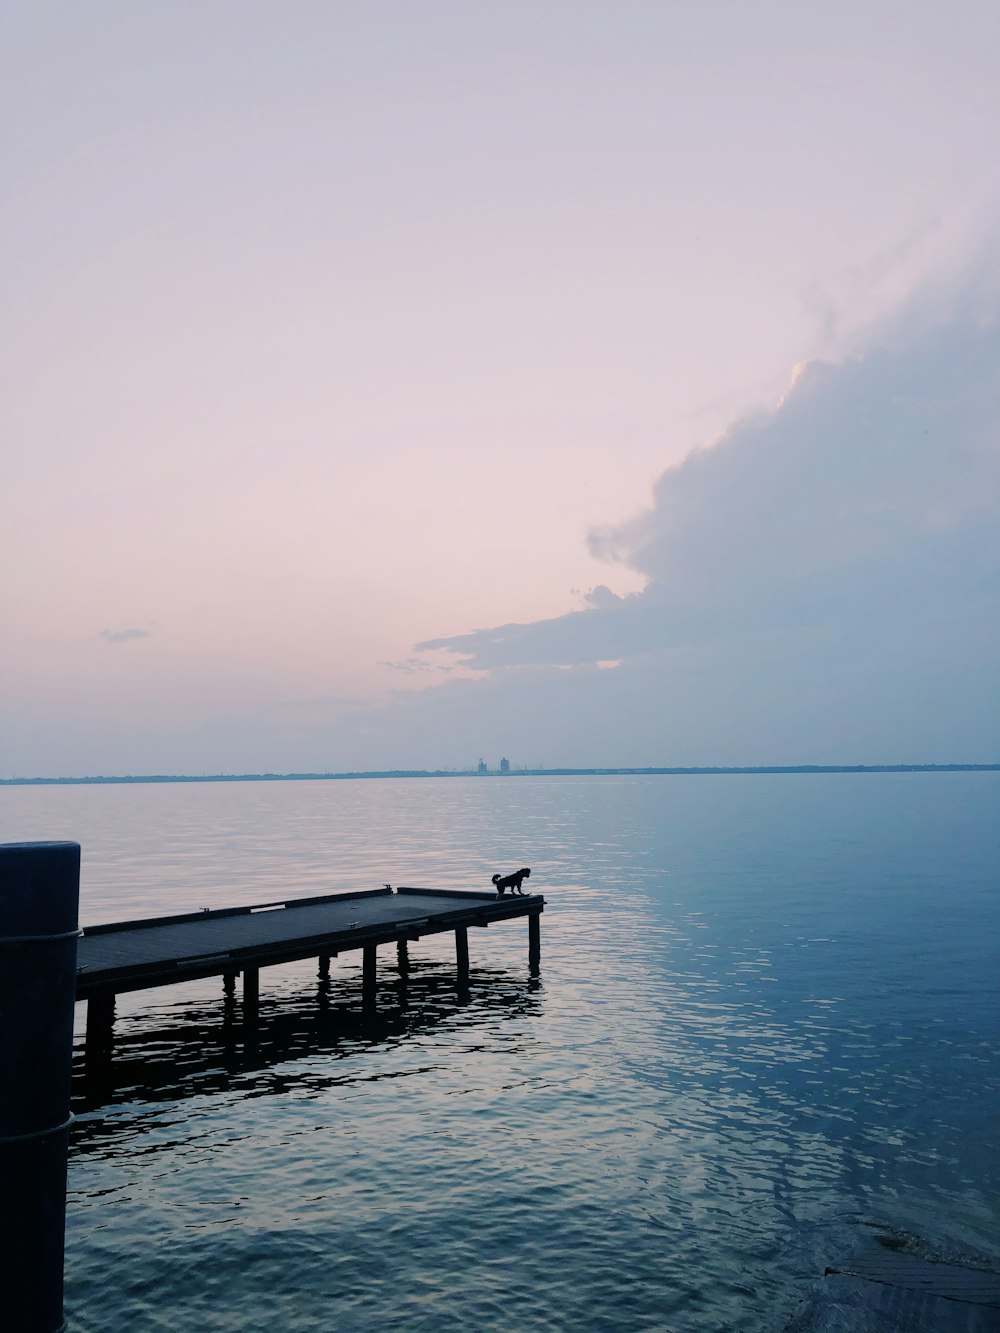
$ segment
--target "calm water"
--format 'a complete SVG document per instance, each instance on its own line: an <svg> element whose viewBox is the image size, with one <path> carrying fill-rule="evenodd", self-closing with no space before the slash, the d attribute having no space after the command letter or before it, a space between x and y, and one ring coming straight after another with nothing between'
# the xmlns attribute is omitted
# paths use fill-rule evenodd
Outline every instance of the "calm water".
<svg viewBox="0 0 1000 1333"><path fill-rule="evenodd" d="M11 789L0 792L0 840L72 837L84 844L81 919L86 923L402 882L454 888L487 886L491 872L533 865L532 887L546 894L540 977L530 977L523 921L471 933L472 994L459 1002L450 936L411 945L412 972L405 986L384 949L377 1028L360 1024L360 955L338 959L325 989L312 962L261 972L262 1030L257 1046L244 1044L238 1005L213 981L119 997L113 1084L101 1090L78 1078L70 1167L66 1308L75 1331L570 1329L753 1333L780 1329L827 1262L879 1238L932 1256L995 1265L1000 1257L1000 773L395 781Z"/></svg>

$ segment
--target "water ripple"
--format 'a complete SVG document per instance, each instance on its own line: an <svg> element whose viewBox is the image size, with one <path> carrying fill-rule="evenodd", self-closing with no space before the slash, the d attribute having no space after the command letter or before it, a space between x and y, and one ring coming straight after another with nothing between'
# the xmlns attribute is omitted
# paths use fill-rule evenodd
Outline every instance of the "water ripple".
<svg viewBox="0 0 1000 1333"><path fill-rule="evenodd" d="M363 1022L359 966L346 955L324 983L312 962L263 971L259 1036L244 1033L240 1004L213 981L120 997L111 1073L90 1078L77 1050L68 1224L67 1303L74 1330L190 1330L559 1329L761 1333L781 1327L823 1265L876 1232L942 1258L995 1262L1000 1223L998 940L996 774L841 778L542 779L5 790L0 808L7 837L78 837L84 844L83 917L88 922L403 882L460 888L488 884L492 871L529 863L546 898L541 976L529 971L523 922L474 933L469 990L459 991L450 939L421 940L406 979L380 953L378 1022Z"/></svg>

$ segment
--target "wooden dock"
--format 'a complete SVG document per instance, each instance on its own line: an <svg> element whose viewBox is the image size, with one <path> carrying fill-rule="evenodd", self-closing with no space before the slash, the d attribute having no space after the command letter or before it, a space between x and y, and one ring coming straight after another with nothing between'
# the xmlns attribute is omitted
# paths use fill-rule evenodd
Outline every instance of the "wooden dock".
<svg viewBox="0 0 1000 1333"><path fill-rule="evenodd" d="M454 931L459 983L467 983L469 971L468 930L519 917L529 918L529 965L537 967L540 954L540 918L545 899L538 894L510 897L487 893L386 886L374 891L331 895L87 927L78 941L76 999L87 1001L87 1052L110 1046L115 994L221 975L227 988L242 974L244 1023L257 1021L260 968L317 956L321 971L328 970L330 958L352 950L363 950L362 1000L366 1011L374 1009L377 948L395 943L399 967L408 966L408 944L426 935Z"/></svg>

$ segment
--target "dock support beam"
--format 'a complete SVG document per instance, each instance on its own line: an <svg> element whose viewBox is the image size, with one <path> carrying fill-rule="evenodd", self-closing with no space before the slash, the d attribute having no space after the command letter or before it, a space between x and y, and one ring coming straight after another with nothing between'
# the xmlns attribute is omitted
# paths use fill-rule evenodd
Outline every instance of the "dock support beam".
<svg viewBox="0 0 1000 1333"><path fill-rule="evenodd" d="M457 927L455 931L456 945L456 954L458 977L460 985L467 985L469 977L469 964L468 931L466 927Z"/></svg>
<svg viewBox="0 0 1000 1333"><path fill-rule="evenodd" d="M320 980L329 980L330 976L330 955L320 955L318 962L318 969Z"/></svg>
<svg viewBox="0 0 1000 1333"><path fill-rule="evenodd" d="M408 972L410 966L408 950L408 941L404 938L397 939L397 962L398 970L402 973Z"/></svg>
<svg viewBox="0 0 1000 1333"><path fill-rule="evenodd" d="M88 1066L95 1068L108 1060L112 1051L115 1010L115 996L113 992L99 992L92 995L87 1001L85 1044L85 1061Z"/></svg>
<svg viewBox="0 0 1000 1333"><path fill-rule="evenodd" d="M377 949L376 945L364 945L363 950L363 1010L366 1016L373 1016L376 1006L376 981Z"/></svg>
<svg viewBox="0 0 1000 1333"><path fill-rule="evenodd" d="M12 843L0 846L0 1084L0 1300L4 1333L55 1333L63 1327L63 1277L67 1159L76 967L80 848L75 842Z"/></svg>
<svg viewBox="0 0 1000 1333"><path fill-rule="evenodd" d="M243 972L243 1006L244 1024L256 1027L259 1015L259 968L246 968Z"/></svg>
<svg viewBox="0 0 1000 1333"><path fill-rule="evenodd" d="M540 963L540 912L534 912L528 917L529 935L529 967L537 968Z"/></svg>

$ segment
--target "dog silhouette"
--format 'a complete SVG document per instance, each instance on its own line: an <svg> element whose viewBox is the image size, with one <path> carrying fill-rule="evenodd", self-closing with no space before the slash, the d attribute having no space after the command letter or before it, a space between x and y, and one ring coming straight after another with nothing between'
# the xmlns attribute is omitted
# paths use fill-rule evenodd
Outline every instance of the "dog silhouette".
<svg viewBox="0 0 1000 1333"><path fill-rule="evenodd" d="M492 875L492 882L495 886L500 896L504 895L505 890L510 889L512 895L525 896L522 886L524 879L530 876L531 872L530 868L522 868L508 876L502 877L498 874Z"/></svg>

